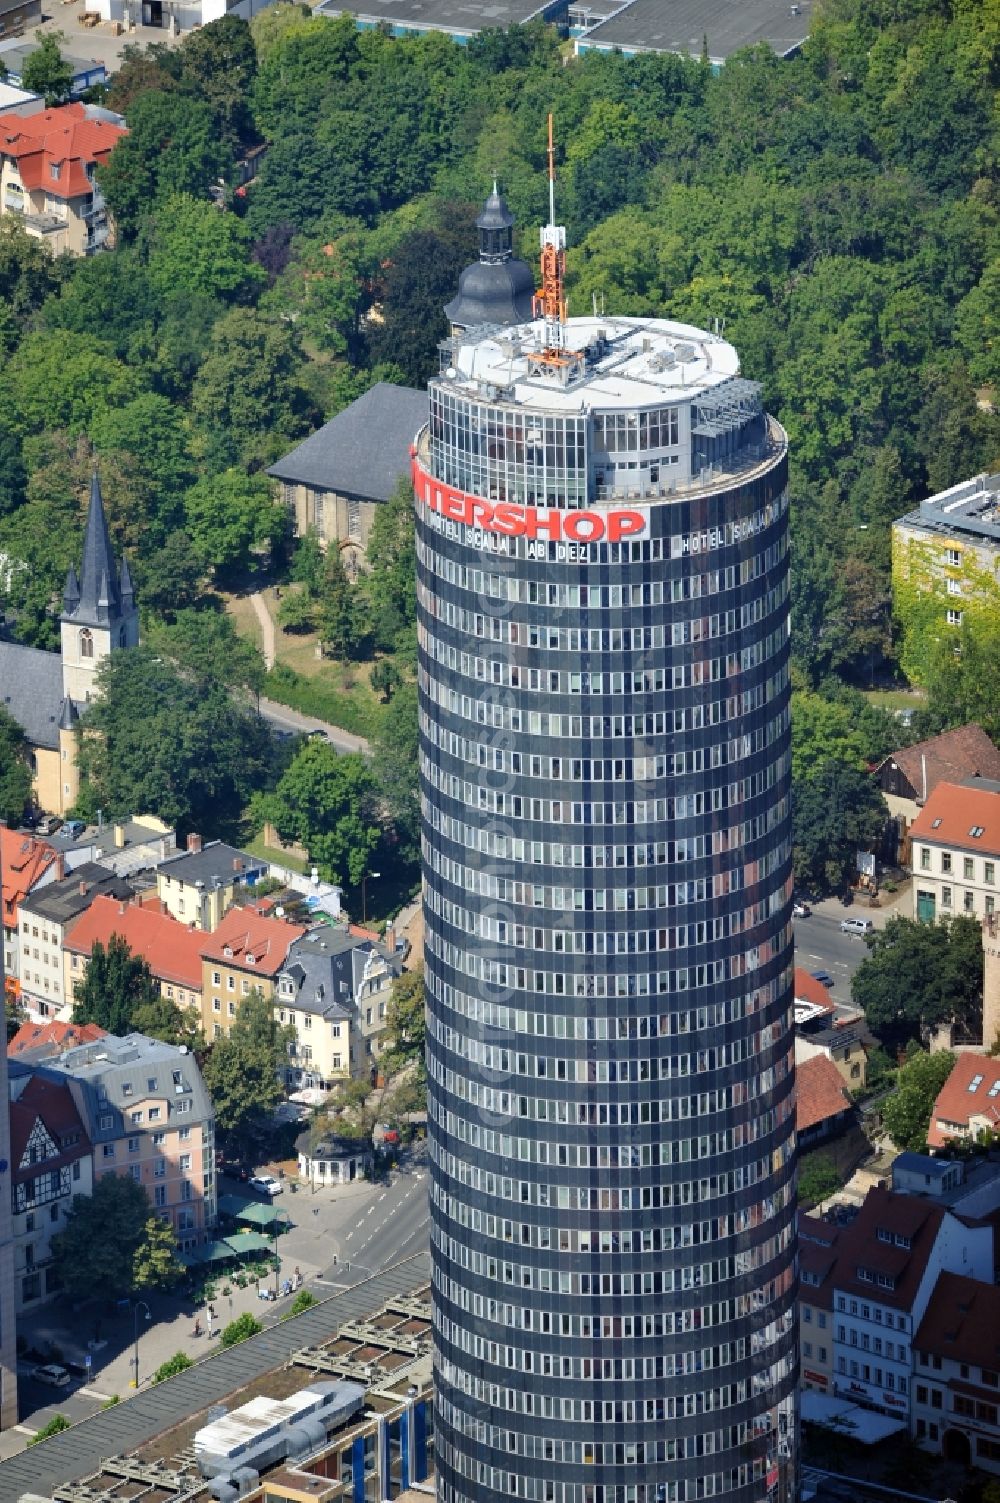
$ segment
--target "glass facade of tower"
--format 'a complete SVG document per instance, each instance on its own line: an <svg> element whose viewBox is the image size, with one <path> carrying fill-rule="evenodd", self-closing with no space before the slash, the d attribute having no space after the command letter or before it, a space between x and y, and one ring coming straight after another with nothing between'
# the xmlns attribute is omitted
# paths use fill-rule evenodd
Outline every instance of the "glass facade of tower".
<svg viewBox="0 0 1000 1503"><path fill-rule="evenodd" d="M666 380L637 408L595 392L592 400L528 385L502 399L444 375L431 389L431 422L416 452L420 733L436 1361L438 1497L445 1503L521 1498L565 1503L662 1503L718 1496L739 1503L796 1497L796 1381L787 512L785 435L740 395L708 413ZM698 430L727 457L706 468Z"/></svg>

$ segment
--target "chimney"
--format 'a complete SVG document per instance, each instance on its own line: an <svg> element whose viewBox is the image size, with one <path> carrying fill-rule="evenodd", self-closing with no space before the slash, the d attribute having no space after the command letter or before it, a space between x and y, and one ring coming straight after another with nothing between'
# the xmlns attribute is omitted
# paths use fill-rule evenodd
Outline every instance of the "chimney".
<svg viewBox="0 0 1000 1503"><path fill-rule="evenodd" d="M922 784L922 796L921 803L926 804L928 794L927 791L927 777L926 754L922 753L921 758Z"/></svg>
<svg viewBox="0 0 1000 1503"><path fill-rule="evenodd" d="M190 831L187 838L187 849L188 853L201 853L203 846L202 835Z"/></svg>
<svg viewBox="0 0 1000 1503"><path fill-rule="evenodd" d="M124 902L119 902L119 914L124 917L126 910L126 906Z"/></svg>
<svg viewBox="0 0 1000 1503"><path fill-rule="evenodd" d="M86 896L88 891L88 883L84 880L79 880L79 896Z"/></svg>
<svg viewBox="0 0 1000 1503"><path fill-rule="evenodd" d="M244 861L241 855L233 858L233 870L236 872L241 872L244 868Z"/></svg>
<svg viewBox="0 0 1000 1503"><path fill-rule="evenodd" d="M396 947L396 936L394 923L389 922L386 926L384 934L384 943L386 947L391 953L395 953Z"/></svg>
<svg viewBox="0 0 1000 1503"><path fill-rule="evenodd" d="M119 849L123 848L125 844L125 826L121 823L116 823L113 828L114 846Z"/></svg>
<svg viewBox="0 0 1000 1503"><path fill-rule="evenodd" d="M62 852L56 854L55 869L55 880L62 880L66 875L65 862L65 858Z"/></svg>

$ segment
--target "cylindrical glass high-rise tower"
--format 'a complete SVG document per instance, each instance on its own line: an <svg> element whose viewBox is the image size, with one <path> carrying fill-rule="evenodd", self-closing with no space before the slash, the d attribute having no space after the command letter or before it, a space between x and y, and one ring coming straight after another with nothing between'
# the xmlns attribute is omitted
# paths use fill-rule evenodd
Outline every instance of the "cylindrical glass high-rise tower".
<svg viewBox="0 0 1000 1503"><path fill-rule="evenodd" d="M722 338L662 320L570 319L556 351L546 325L469 332L449 341L412 460L417 522L420 727L439 1500L443 1503L521 1499L574 1503L659 1503L708 1498L791 1503L797 1491L794 1162L786 441Z"/></svg>

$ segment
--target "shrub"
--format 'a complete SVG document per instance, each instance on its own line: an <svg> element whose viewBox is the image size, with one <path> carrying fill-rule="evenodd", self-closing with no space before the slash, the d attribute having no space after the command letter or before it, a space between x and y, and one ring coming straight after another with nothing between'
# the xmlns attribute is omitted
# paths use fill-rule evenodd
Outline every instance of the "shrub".
<svg viewBox="0 0 1000 1503"><path fill-rule="evenodd" d="M259 1333L264 1328L248 1311L225 1327L221 1337L221 1344L223 1348L229 1348Z"/></svg>
<svg viewBox="0 0 1000 1503"><path fill-rule="evenodd" d="M286 1319L291 1318L300 1314L317 1304L315 1296L307 1289L303 1289L298 1292L289 1308L282 1318Z"/></svg>
<svg viewBox="0 0 1000 1503"><path fill-rule="evenodd" d="M32 1446L50 1437L70 1428L70 1421L66 1416L56 1413L45 1426L29 1439L28 1445Z"/></svg>
<svg viewBox="0 0 1000 1503"><path fill-rule="evenodd" d="M193 1360L182 1351L178 1351L170 1358L165 1361L155 1372L152 1380L155 1385L193 1366Z"/></svg>

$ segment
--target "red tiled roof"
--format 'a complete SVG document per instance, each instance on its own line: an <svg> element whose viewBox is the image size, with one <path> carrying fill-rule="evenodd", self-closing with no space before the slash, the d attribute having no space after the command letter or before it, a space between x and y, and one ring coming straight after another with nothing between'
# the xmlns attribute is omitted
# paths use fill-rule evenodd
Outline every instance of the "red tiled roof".
<svg viewBox="0 0 1000 1503"><path fill-rule="evenodd" d="M926 794L928 798L941 781L956 783L975 776L1000 781L1000 752L979 724L970 723L893 753L885 760L895 764L920 799L924 797L924 777L926 772Z"/></svg>
<svg viewBox="0 0 1000 1503"><path fill-rule="evenodd" d="M0 154L16 160L22 183L31 190L44 189L52 198L67 199L88 194L94 189L86 170L87 166L104 162L119 139L128 132L109 121L88 119L83 104L72 103L25 117L12 113L0 114Z"/></svg>
<svg viewBox="0 0 1000 1503"><path fill-rule="evenodd" d="M89 956L98 941L106 948L112 936L117 935L124 939L132 953L143 958L157 980L175 983L200 993L202 985L201 948L205 936L168 916L138 904L125 903L107 896L99 896L71 927L64 940L64 947L68 952Z"/></svg>
<svg viewBox="0 0 1000 1503"><path fill-rule="evenodd" d="M917 1292L945 1213L944 1208L915 1197L896 1193L878 1185L871 1189L858 1216L843 1232L838 1247L837 1267L833 1276L836 1289L877 1299L879 1303L902 1309L909 1309ZM892 1289L861 1280L858 1276L859 1267L890 1275L895 1283ZM909 1248L882 1241L878 1235L880 1228L886 1233L908 1240Z"/></svg>
<svg viewBox="0 0 1000 1503"><path fill-rule="evenodd" d="M796 966L794 972L794 983L793 990L795 999L808 1002L828 1013L835 1012L835 1004L827 987L803 968Z"/></svg>
<svg viewBox="0 0 1000 1503"><path fill-rule="evenodd" d="M232 908L209 936L202 935L201 956L206 960L220 961L234 968L275 977L285 963L289 946L307 932L305 927L259 914L252 908Z"/></svg>
<svg viewBox="0 0 1000 1503"><path fill-rule="evenodd" d="M852 1103L843 1080L833 1061L823 1054L818 1054L796 1066L796 1128L799 1133L849 1110Z"/></svg>
<svg viewBox="0 0 1000 1503"><path fill-rule="evenodd" d="M935 1100L928 1132L928 1145L933 1148L940 1148L961 1130L968 1130L971 1117L984 1117L996 1128L1000 1129L1000 1059L976 1054L961 1054ZM950 1134L938 1126L940 1121L956 1125L956 1132ZM971 1087L978 1077L976 1087Z"/></svg>
<svg viewBox="0 0 1000 1503"><path fill-rule="evenodd" d="M958 1274L945 1272L939 1275L921 1323L913 1339L913 1347L917 1350L1000 1372L1000 1288ZM994 1390L992 1402L997 1402L997 1394Z"/></svg>
<svg viewBox="0 0 1000 1503"><path fill-rule="evenodd" d="M12 929L17 923L19 905L42 875L60 860L52 848L28 835L24 835L0 825L0 882L2 886L3 924Z"/></svg>
<svg viewBox="0 0 1000 1503"><path fill-rule="evenodd" d="M32 1075L19 1096L10 1102L10 1138L12 1177L15 1182L37 1176L41 1172L52 1170L90 1153L90 1142L68 1086L64 1083L50 1080L41 1075ZM41 1167L38 1163L21 1166L31 1133L39 1116L60 1152L46 1159Z"/></svg>
<svg viewBox="0 0 1000 1503"><path fill-rule="evenodd" d="M988 789L943 782L937 786L911 827L911 839L923 841L1000 857L1000 793ZM970 833L976 827L984 832L978 837Z"/></svg>
<svg viewBox="0 0 1000 1503"><path fill-rule="evenodd" d="M56 1021L45 1023L27 1022L21 1025L8 1044L8 1057L29 1052L40 1056L42 1051L50 1055L60 1053L69 1048L94 1041L106 1035L106 1031L95 1023L76 1024Z"/></svg>

